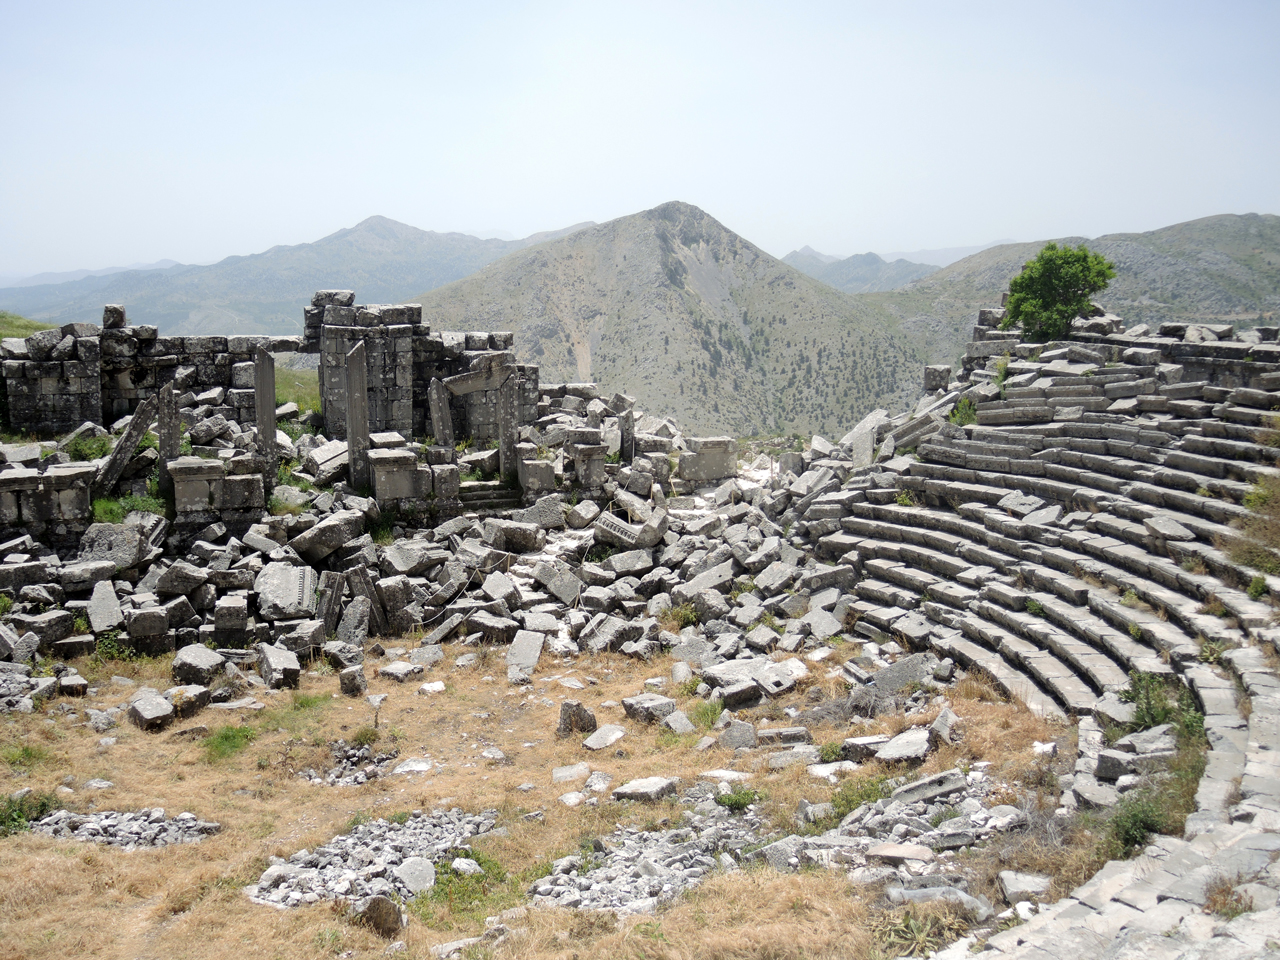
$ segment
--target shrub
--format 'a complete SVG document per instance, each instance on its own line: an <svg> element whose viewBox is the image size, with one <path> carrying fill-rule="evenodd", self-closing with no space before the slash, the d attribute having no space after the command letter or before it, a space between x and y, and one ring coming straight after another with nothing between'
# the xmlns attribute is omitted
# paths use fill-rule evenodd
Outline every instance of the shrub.
<svg viewBox="0 0 1280 960"><path fill-rule="evenodd" d="M1090 308L1090 297L1104 289L1115 275L1114 265L1099 254L1090 252L1083 244L1076 248L1049 242L1010 283L1006 315L1000 326L1004 330L1021 323L1025 340L1039 342L1064 339L1068 334L1073 320Z"/></svg>
<svg viewBox="0 0 1280 960"><path fill-rule="evenodd" d="M758 800L759 796L755 790L741 786L726 794L719 794L714 799L717 804L726 808L733 812L741 812Z"/></svg>
<svg viewBox="0 0 1280 960"><path fill-rule="evenodd" d="M1253 577L1247 589L1247 594L1251 600L1257 601L1267 594L1268 590L1266 578L1261 575Z"/></svg>
<svg viewBox="0 0 1280 960"><path fill-rule="evenodd" d="M1042 604L1033 599L1028 599L1026 602L1026 611L1030 614L1037 617L1044 617L1044 609Z"/></svg>
<svg viewBox="0 0 1280 960"><path fill-rule="evenodd" d="M692 603L686 603L671 608L661 617L661 622L664 628L676 632L690 626L697 625L697 613Z"/></svg>
<svg viewBox="0 0 1280 960"><path fill-rule="evenodd" d="M911 491L905 489L899 491L895 498L895 503L900 506L905 507L913 507L917 505L914 497Z"/></svg>
<svg viewBox="0 0 1280 960"><path fill-rule="evenodd" d="M954 425L961 426L976 424L977 420L977 407L970 398L962 398L956 405L949 416L949 422Z"/></svg>
<svg viewBox="0 0 1280 960"><path fill-rule="evenodd" d="M1168 829L1165 807L1157 796L1147 791L1135 791L1121 798L1107 826L1107 838L1114 856L1125 859L1137 849L1145 845L1151 834Z"/></svg>
<svg viewBox="0 0 1280 960"><path fill-rule="evenodd" d="M61 808L61 804L53 794L32 792L20 797L7 795L0 799L0 837L7 836L29 829L30 822L40 820L53 811Z"/></svg>
<svg viewBox="0 0 1280 960"><path fill-rule="evenodd" d="M841 760L843 753L843 744L838 741L831 741L822 744L819 749L819 757L822 763L833 763Z"/></svg>

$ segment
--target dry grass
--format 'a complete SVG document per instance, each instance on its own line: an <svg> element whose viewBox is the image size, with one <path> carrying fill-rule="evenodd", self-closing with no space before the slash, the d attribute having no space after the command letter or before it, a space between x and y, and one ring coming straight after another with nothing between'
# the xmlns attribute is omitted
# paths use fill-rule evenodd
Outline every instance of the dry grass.
<svg viewBox="0 0 1280 960"><path fill-rule="evenodd" d="M148 735L126 725L111 731L118 744L100 748L99 735L56 714L8 715L0 726L0 746L40 746L42 758L29 765L0 765L0 790L53 791L66 777L111 779L117 786L100 794L78 790L66 800L73 809L132 809L162 806L172 815L185 810L223 824L222 832L200 844L133 852L25 834L0 842L0 960L88 957L241 958L310 958L380 953L385 944L326 904L280 912L252 904L241 892L274 857L327 842L358 813L375 816L455 804L470 810L496 807L509 836L477 840L474 847L517 876L625 823L649 829L676 825L684 808L674 803L565 807L555 798L580 784L552 784L550 768L584 760L612 774L615 784L656 773L694 781L702 770L736 765L730 751L693 751L694 737L675 737L625 721L622 708L600 706L640 692L647 677L670 677L670 658L644 663L611 656L562 662L544 659L532 686L510 687L499 654L469 670L451 666L463 649L446 648L446 658L422 679L445 679L445 694L416 696L416 686L371 678L370 691L389 694L380 711L381 747L394 742L404 757L426 755L445 766L435 774L384 778L356 788L321 788L298 779L297 769L327 764L327 741L350 737L373 720L365 701L337 698L335 677L305 673L299 695L273 694L266 712L243 718L258 734L243 750L211 762L200 738L176 736L183 729L237 722L208 710L169 733ZM533 911L526 938L493 948L497 957L873 957L874 943L864 921L870 908L837 870L787 876L752 870L714 878L657 917L624 920L615 928L560 911ZM934 753L917 773L924 775L982 758L994 761L989 774L1010 785L1035 772L1029 744L1066 734L1019 706L954 697L965 739ZM828 801L837 787L810 777L800 764L778 772L759 770L752 783L762 794L760 809L777 827L790 830L798 801ZM622 723L629 734L604 755L585 752L577 739L554 740L561 700L583 699L603 722ZM431 925L415 919L404 933L408 958L429 957L431 944L481 933L485 909L433 912ZM94 705L120 704L134 687L109 685L114 674L163 688L168 685L169 659L76 664L105 689ZM911 718L892 716L822 732L824 739L892 731L933 720L935 708ZM515 880L483 907L493 914L521 899ZM904 773L872 763L855 772L856 778ZM510 762L498 766L479 757L491 745L503 750ZM688 713L699 702L667 687ZM571 677L586 685L579 691L558 682ZM541 810L543 820L522 819Z"/></svg>
<svg viewBox="0 0 1280 960"><path fill-rule="evenodd" d="M495 949L494 960L536 957L548 960L588 960L592 958L633 958L637 960L835 960L880 957L869 923L870 911L865 891L849 882L842 873L810 872L786 877L762 868L713 877L690 895L656 916L623 918L616 925L558 911L534 911L529 918L526 934Z"/></svg>

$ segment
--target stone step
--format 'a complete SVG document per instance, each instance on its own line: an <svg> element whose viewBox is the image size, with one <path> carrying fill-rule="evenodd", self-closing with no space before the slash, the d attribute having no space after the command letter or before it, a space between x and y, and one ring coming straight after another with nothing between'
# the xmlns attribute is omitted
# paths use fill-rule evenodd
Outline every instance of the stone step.
<svg viewBox="0 0 1280 960"><path fill-rule="evenodd" d="M980 670L989 676L1000 691L1009 697L1023 702L1032 713L1042 718L1065 722L1067 717L1060 707L1035 684L1028 676L1009 664L997 653L977 643L958 635L936 639L932 645L939 655L948 656L967 668Z"/></svg>
<svg viewBox="0 0 1280 960"><path fill-rule="evenodd" d="M1033 597L1042 605L1046 619L1061 629L1072 634L1082 642L1107 655L1126 671L1135 670L1151 673L1170 674L1172 669L1161 660L1156 651L1136 641L1128 634L1115 629L1087 608L1066 603L1046 593L1033 593Z"/></svg>
<svg viewBox="0 0 1280 960"><path fill-rule="evenodd" d="M958 626L968 639L981 643L997 653L1007 662L1026 672L1038 685L1069 712L1079 715L1089 714L1098 698L1070 667L1032 643L1017 636L977 614L959 618Z"/></svg>
<svg viewBox="0 0 1280 960"><path fill-rule="evenodd" d="M1051 654L1064 663L1097 694L1123 689L1128 683L1127 670L1106 654L1066 632L1044 618L1030 613L1004 609L990 602L979 600L970 605L970 610Z"/></svg>

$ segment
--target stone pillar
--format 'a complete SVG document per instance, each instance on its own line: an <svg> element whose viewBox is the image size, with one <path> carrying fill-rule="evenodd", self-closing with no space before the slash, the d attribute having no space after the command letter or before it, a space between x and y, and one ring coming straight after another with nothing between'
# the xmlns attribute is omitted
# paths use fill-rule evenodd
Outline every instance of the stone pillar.
<svg viewBox="0 0 1280 960"><path fill-rule="evenodd" d="M174 383L170 381L159 391L158 426L159 468L159 480L161 496L170 496L173 492L173 480L168 468L169 461L177 459L180 454L181 435L182 431L177 404L177 396Z"/></svg>
<svg viewBox="0 0 1280 960"><path fill-rule="evenodd" d="M449 405L450 392L440 379L432 378L428 388L428 397L435 445L453 449L455 442Z"/></svg>
<svg viewBox="0 0 1280 960"><path fill-rule="evenodd" d="M502 384L499 388L498 419L500 470L501 476L506 477L517 471L516 446L518 439L518 396L517 379L513 372Z"/></svg>
<svg viewBox="0 0 1280 960"><path fill-rule="evenodd" d="M346 431L348 447L348 473L350 485L357 490L371 487L367 454L370 446L369 433L369 407L367 385L366 345L361 340L346 356Z"/></svg>
<svg viewBox="0 0 1280 960"><path fill-rule="evenodd" d="M634 460L635 446L635 429L634 406L618 412L618 421L620 433L620 462L630 463Z"/></svg>
<svg viewBox="0 0 1280 960"><path fill-rule="evenodd" d="M276 420L275 415L276 388L274 358L259 345L255 357L255 404L259 455L267 461L264 470L267 485L274 486L277 470Z"/></svg>

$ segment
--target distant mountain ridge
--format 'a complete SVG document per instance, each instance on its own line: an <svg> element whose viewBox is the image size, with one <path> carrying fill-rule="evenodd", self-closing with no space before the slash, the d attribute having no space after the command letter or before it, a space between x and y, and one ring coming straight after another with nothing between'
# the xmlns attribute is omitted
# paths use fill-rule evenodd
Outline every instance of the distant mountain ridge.
<svg viewBox="0 0 1280 960"><path fill-rule="evenodd" d="M873 252L842 259L819 253L806 246L799 251L794 251L782 258L783 262L811 276L848 293L863 293L893 290L935 272L940 268L932 265L915 263L900 259L889 263Z"/></svg>
<svg viewBox="0 0 1280 960"><path fill-rule="evenodd" d="M1280 304L1280 215L1229 214L1207 217L1142 233L1111 234L1092 239L1078 237L1058 238L1057 243L1084 244L1115 262L1118 275L1095 301L1130 324L1181 321L1234 324L1244 327L1276 322ZM997 305L1009 282L1047 241L996 246L964 259L896 291L861 295L862 303L901 321L901 329L934 363L949 362L961 354L970 337L977 309Z"/></svg>
<svg viewBox="0 0 1280 960"><path fill-rule="evenodd" d="M89 276L70 282L0 289L0 309L52 324L100 320L103 303L124 303L132 322L156 324L167 335L190 335L206 333L290 335L301 331L301 309L317 288L354 288L361 302L401 301L411 294L455 280L508 253L589 226L581 224L515 241L483 240L463 234L425 231L377 215L312 243L275 247L258 254L230 257L209 266L176 265L163 269Z"/></svg>
<svg viewBox="0 0 1280 960"><path fill-rule="evenodd" d="M736 435L817 430L840 436L876 405L900 405L918 390L920 361L914 345L896 332L897 321L779 261L689 203L672 202L506 256L469 277L416 297L433 323L448 329L513 330L518 357L541 365L544 381L595 380L607 389L632 393L644 409L672 415L693 431Z"/></svg>

